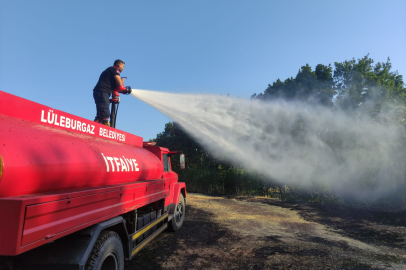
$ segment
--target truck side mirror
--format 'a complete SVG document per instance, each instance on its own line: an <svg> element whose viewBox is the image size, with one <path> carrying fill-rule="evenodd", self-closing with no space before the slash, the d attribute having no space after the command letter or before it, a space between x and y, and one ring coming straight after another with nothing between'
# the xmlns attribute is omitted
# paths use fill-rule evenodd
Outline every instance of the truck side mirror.
<svg viewBox="0 0 406 270"><path fill-rule="evenodd" d="M180 168L181 170L185 169L185 158L184 154L181 154L180 157Z"/></svg>

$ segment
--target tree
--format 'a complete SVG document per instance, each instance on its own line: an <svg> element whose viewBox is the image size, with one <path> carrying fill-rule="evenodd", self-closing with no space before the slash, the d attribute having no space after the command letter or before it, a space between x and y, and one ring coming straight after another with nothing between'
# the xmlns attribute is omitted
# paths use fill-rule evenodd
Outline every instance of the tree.
<svg viewBox="0 0 406 270"><path fill-rule="evenodd" d="M295 78L291 77L282 82L279 78L267 87L263 94L261 93L252 97L263 100L273 100L277 99L292 100L298 100L306 102L315 103L330 107L338 106L346 110L358 108L367 104L372 115L377 115L384 104L396 103L406 107L406 90L402 75L399 75L397 71L391 71L392 66L389 58L385 62L378 62L375 66L373 59L367 55L362 58L357 60L353 59L348 61L334 63L335 67L334 72L330 64L327 66L319 63L314 70L307 64L300 68Z"/></svg>
<svg viewBox="0 0 406 270"><path fill-rule="evenodd" d="M399 75L397 71L391 71L391 65L389 57L386 62L379 62L374 66L374 60L367 55L362 58L357 60L353 59L349 61L340 62L335 62L334 81L335 90L337 95L337 105L345 109L354 109L364 104L368 100L371 107L371 112L376 115L380 111L383 104L392 103L399 103L406 106L406 89L404 84L402 75Z"/></svg>
<svg viewBox="0 0 406 270"><path fill-rule="evenodd" d="M299 100L307 102L319 103L328 106L332 106L332 98L334 94L332 74L332 70L331 66L325 66L321 64L318 64L314 72L308 64L300 68L295 78L291 77L282 82L279 78L271 86L269 83L268 87L263 94L258 95L257 98L264 100L284 99L287 100Z"/></svg>

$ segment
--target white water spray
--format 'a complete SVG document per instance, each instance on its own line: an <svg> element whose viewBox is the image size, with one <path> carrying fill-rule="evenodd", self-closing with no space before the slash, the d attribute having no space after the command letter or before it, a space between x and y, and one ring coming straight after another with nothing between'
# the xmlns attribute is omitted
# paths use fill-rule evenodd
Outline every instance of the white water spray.
<svg viewBox="0 0 406 270"><path fill-rule="evenodd" d="M132 95L161 111L179 124L211 153L220 157L225 157L233 163L253 170L283 184L326 184L349 195L367 197L387 194L394 190L405 187L405 155L403 146L405 129L388 121L371 120L367 115L354 117L342 112L334 111L321 106L312 106L298 102L263 102L255 100L251 101L224 96L185 94L177 94L133 89Z"/></svg>

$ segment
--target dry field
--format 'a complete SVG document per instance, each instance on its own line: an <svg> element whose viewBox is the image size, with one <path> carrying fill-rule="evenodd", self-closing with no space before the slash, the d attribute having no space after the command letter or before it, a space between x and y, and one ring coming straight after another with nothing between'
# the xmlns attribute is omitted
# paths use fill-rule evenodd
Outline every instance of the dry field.
<svg viewBox="0 0 406 270"><path fill-rule="evenodd" d="M239 197L227 198L193 194L188 194L186 219L181 230L175 233L163 233L145 248L132 260L126 263L125 269L291 269L406 269L405 237L406 233L406 212L388 212L373 210L351 208L340 206L326 206L310 204L289 204L272 199Z"/></svg>

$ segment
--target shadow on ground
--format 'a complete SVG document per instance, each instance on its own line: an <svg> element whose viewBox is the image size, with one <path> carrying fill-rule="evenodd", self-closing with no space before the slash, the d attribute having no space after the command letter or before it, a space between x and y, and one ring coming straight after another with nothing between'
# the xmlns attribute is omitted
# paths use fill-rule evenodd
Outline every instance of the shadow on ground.
<svg viewBox="0 0 406 270"><path fill-rule="evenodd" d="M212 221L213 214L209 212L189 206L187 206L186 218L181 229L175 233L167 231L159 236L154 241L149 244L130 261L126 262L125 269L163 269L172 268L181 269L193 268L197 259L201 256L205 254L197 254L193 252L188 253L185 247L190 246L194 249L211 249L218 245L218 241L228 233L226 229ZM202 265L202 268L214 267L212 265ZM238 239L233 239L237 241Z"/></svg>
<svg viewBox="0 0 406 270"><path fill-rule="evenodd" d="M314 222L328 226L333 229L343 236L352 238L365 243L380 246L387 246L393 248L402 249L406 248L405 236L406 232L406 211L388 212L379 210L363 209L355 208L341 205L329 204L323 205L316 203L302 203L298 204L260 198L256 198L238 197L237 200L263 203L291 209L297 211L306 221ZM318 239L308 239L317 242L323 242L322 238Z"/></svg>
<svg viewBox="0 0 406 270"><path fill-rule="evenodd" d="M233 221L227 225L223 224L219 218L221 212L216 212L217 207L231 210L231 206L239 201L257 202L294 210L305 220L324 225L340 235L376 246L392 248L402 251L405 247L404 243L405 227L405 211L392 213L388 212L333 205L322 205L305 203L301 204L285 203L280 201L254 197L233 197L238 201L230 200L225 200L217 204L209 204L210 198L191 199L192 203L188 205L185 219L182 229L175 233L166 232L160 235L131 260L125 264L125 269L278 269L370 269L374 267L380 269L390 268L392 264L401 266L403 262L401 256L387 253L377 254L370 254L350 245L345 241L334 241L305 232L293 233L291 239L276 234L263 236L241 235L229 226L245 226L246 222ZM249 206L239 205L238 212L243 215L252 210L244 208Z"/></svg>

